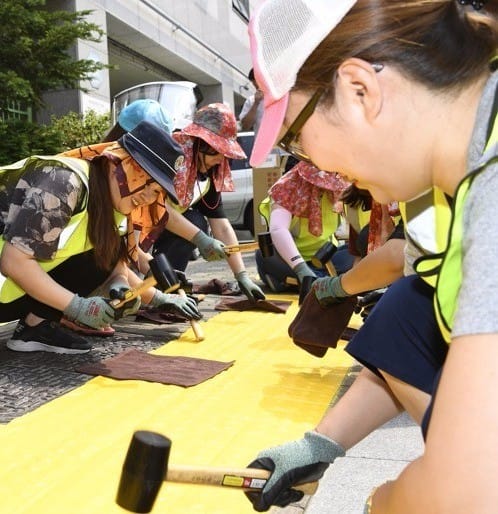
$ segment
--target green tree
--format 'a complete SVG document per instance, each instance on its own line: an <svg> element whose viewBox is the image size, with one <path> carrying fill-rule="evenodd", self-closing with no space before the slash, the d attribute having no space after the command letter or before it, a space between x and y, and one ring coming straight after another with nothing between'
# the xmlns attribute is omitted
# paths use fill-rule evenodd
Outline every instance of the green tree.
<svg viewBox="0 0 498 514"><path fill-rule="evenodd" d="M42 96L44 92L64 88L72 88L83 89L80 84L81 80L89 79L94 72L107 66L92 60L76 60L70 51L78 39L89 41L100 41L104 33L98 25L84 20L92 11L65 12L60 10L50 11L46 8L46 0L0 0L0 18L2 22L2 29L0 33L0 98L3 103L18 102L32 106L35 111L43 105Z"/></svg>
<svg viewBox="0 0 498 514"><path fill-rule="evenodd" d="M58 135L62 151L98 142L102 140L105 134L109 130L110 120L110 113L99 114L93 110L88 110L83 114L71 112L66 115L59 118L52 116L50 129L53 133Z"/></svg>
<svg viewBox="0 0 498 514"><path fill-rule="evenodd" d="M71 112L59 118L52 116L51 124L47 126L21 120L12 120L0 121L0 166L12 163L30 155L52 155L70 149L101 141L109 129L110 121L110 113L99 114L92 110L88 110L85 114Z"/></svg>

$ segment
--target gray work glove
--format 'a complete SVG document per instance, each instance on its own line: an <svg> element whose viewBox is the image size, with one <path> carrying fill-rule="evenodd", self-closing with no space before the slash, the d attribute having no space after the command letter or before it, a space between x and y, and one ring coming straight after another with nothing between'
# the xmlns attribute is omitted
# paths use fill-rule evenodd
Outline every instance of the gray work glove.
<svg viewBox="0 0 498 514"><path fill-rule="evenodd" d="M192 238L192 243L197 246L202 257L207 261L214 261L228 258L224 250L224 244L220 241L209 236L201 230Z"/></svg>
<svg viewBox="0 0 498 514"><path fill-rule="evenodd" d="M300 262L300 263L296 265L293 269L293 270L296 275L298 279L300 284L302 284L304 278L309 276L310 277L316 278L316 275L307 264L306 262Z"/></svg>
<svg viewBox="0 0 498 514"><path fill-rule="evenodd" d="M234 275L237 281L240 289L247 297L251 302L255 302L257 300L264 300L265 296L263 292L260 287L253 282L249 277L247 271L244 270Z"/></svg>
<svg viewBox="0 0 498 514"><path fill-rule="evenodd" d="M307 431L302 439L267 449L259 453L256 460L247 466L272 471L270 478L261 492L249 492L245 493L253 505L254 510L260 512L267 511L273 504L282 507L300 500L303 496L303 492L293 489L292 486L317 480L321 478L329 465L337 458L345 455L344 449L334 441L323 435L313 431Z"/></svg>
<svg viewBox="0 0 498 514"><path fill-rule="evenodd" d="M198 309L197 304L194 298L187 296L182 296L178 294L173 294L163 293L157 289L152 299L148 305L152 307L161 308L167 310L171 310L183 316L189 320L193 319L198 320L202 318L202 315Z"/></svg>
<svg viewBox="0 0 498 514"><path fill-rule="evenodd" d="M116 320L115 315L115 310L104 297L93 297L85 298L75 295L63 312L67 319L96 329L100 329L106 327Z"/></svg>
<svg viewBox="0 0 498 514"><path fill-rule="evenodd" d="M319 303L323 306L339 303L344 299L349 296L342 287L340 275L335 277L325 277L319 278L313 282L312 289Z"/></svg>
<svg viewBox="0 0 498 514"><path fill-rule="evenodd" d="M130 287L128 283L121 279L122 280L116 280L110 283L109 288L109 297L113 300L124 300L126 297L126 293L130 291ZM136 314L140 308L141 304L141 300L140 296L132 299L127 302L121 307L115 310L115 319L117 320L121 318L126 316L130 316Z"/></svg>

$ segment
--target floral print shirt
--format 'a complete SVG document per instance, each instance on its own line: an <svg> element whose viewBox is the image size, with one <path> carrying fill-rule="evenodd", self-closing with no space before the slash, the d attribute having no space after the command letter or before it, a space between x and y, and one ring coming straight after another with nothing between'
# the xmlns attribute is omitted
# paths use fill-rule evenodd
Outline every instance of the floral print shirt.
<svg viewBox="0 0 498 514"><path fill-rule="evenodd" d="M7 180L0 179L0 216L4 239L23 252L39 260L49 260L53 259L57 250L60 235L74 213L80 209L85 197L86 189L79 176L71 170L61 166L60 162L40 161L35 160L28 165L18 182L9 184Z"/></svg>

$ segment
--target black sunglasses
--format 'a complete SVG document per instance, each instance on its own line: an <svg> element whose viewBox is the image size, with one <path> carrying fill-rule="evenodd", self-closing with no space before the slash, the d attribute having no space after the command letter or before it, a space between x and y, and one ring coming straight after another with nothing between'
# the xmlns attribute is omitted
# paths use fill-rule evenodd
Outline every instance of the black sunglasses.
<svg viewBox="0 0 498 514"><path fill-rule="evenodd" d="M312 162L309 156L305 153L300 144L298 137L304 125L313 113L325 89L319 88L313 95L300 112L277 145L291 155L300 160L310 163Z"/></svg>
<svg viewBox="0 0 498 514"><path fill-rule="evenodd" d="M314 112L319 101L325 90L324 88L319 88L313 95L300 112L284 135L276 145L299 160L313 164L311 159L304 151L299 142L299 135L304 125ZM372 66L376 73L380 72L384 68L384 64L372 63Z"/></svg>

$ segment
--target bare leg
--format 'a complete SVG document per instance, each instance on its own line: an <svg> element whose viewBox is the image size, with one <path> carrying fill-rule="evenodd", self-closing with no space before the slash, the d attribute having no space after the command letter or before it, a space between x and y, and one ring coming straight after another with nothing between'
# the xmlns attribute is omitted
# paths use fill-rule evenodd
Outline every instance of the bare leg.
<svg viewBox="0 0 498 514"><path fill-rule="evenodd" d="M338 443L346 450L352 447L376 429L402 412L403 408L389 388L388 384L366 368L364 368L342 398L332 407L326 413L317 426L317 431L329 437Z"/></svg>
<svg viewBox="0 0 498 514"><path fill-rule="evenodd" d="M431 398L430 395L386 373L381 370L382 375L384 376L392 393L403 406L406 411L410 414L414 421L420 425L424 414L429 404Z"/></svg>

